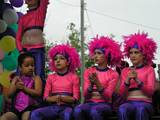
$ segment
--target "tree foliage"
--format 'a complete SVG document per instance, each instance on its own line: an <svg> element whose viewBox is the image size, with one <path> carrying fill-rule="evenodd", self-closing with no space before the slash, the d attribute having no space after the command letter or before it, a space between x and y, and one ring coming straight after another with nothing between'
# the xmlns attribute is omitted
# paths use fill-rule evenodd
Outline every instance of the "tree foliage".
<svg viewBox="0 0 160 120"><path fill-rule="evenodd" d="M81 50L81 46L80 35L80 31L76 29L76 25L75 24L71 22L67 27L70 32L68 37L69 41L69 42L71 45L72 46L76 48L80 55ZM84 60L85 66L86 67L88 67L92 65L93 63L89 58L88 53L86 52L88 48L88 46L85 42L84 45L84 51L85 51L84 55L85 61Z"/></svg>

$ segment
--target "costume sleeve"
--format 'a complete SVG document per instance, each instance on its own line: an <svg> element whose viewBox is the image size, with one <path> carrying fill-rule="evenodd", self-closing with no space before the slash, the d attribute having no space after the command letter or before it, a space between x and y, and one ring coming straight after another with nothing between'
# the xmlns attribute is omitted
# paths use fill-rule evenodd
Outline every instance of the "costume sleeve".
<svg viewBox="0 0 160 120"><path fill-rule="evenodd" d="M126 69L123 69L121 73L120 80L120 86L119 93L121 96L124 95L125 92L125 95L128 94L128 89L129 85L128 88L125 84L125 80L127 79L127 75L128 73Z"/></svg>
<svg viewBox="0 0 160 120"><path fill-rule="evenodd" d="M73 81L73 95L74 99L79 100L80 98L80 81L78 76L76 75Z"/></svg>
<svg viewBox="0 0 160 120"><path fill-rule="evenodd" d="M52 81L51 76L48 76L45 87L44 94L44 99L45 99L51 94L52 90Z"/></svg>
<svg viewBox="0 0 160 120"><path fill-rule="evenodd" d="M23 28L23 22L21 17L18 24L18 30L16 34L16 45L18 50L21 51L22 51L22 43L20 42L22 42Z"/></svg>
<svg viewBox="0 0 160 120"><path fill-rule="evenodd" d="M104 98L108 98L111 99L112 97L112 95L116 87L119 77L118 73L117 72L113 72L112 74L111 72L111 78L107 86L103 86L104 88L103 92L102 93L102 94Z"/></svg>
<svg viewBox="0 0 160 120"><path fill-rule="evenodd" d="M86 99L89 95L90 94L89 90L89 87L91 83L90 82L88 76L89 78L89 71L87 69L84 73L84 77L83 86L83 95Z"/></svg>
<svg viewBox="0 0 160 120"><path fill-rule="evenodd" d="M49 0L40 0L40 4L37 10L37 12L39 19L40 20L44 21L45 19L46 13L47 11L47 7L49 3Z"/></svg>
<svg viewBox="0 0 160 120"><path fill-rule="evenodd" d="M152 96L155 89L155 81L156 79L154 70L151 66L148 71L147 77L147 81L144 83L143 84L141 87L141 89L147 96L151 97Z"/></svg>

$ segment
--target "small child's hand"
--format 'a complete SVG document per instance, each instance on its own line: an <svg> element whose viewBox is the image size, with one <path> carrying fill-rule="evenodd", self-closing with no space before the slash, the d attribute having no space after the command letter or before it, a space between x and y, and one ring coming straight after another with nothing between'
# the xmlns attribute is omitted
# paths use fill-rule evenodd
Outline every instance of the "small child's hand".
<svg viewBox="0 0 160 120"><path fill-rule="evenodd" d="M16 84L18 81L18 76L15 76L12 80L12 84Z"/></svg>
<svg viewBox="0 0 160 120"><path fill-rule="evenodd" d="M18 81L16 84L16 88L20 90L23 90L24 88L24 83L22 81Z"/></svg>

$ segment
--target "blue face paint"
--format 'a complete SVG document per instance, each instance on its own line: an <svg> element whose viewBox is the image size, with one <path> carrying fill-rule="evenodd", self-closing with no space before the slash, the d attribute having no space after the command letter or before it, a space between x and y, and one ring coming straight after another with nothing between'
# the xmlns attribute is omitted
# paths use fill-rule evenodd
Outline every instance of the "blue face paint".
<svg viewBox="0 0 160 120"><path fill-rule="evenodd" d="M136 43L131 47L134 48L139 49L139 47L137 43Z"/></svg>
<svg viewBox="0 0 160 120"><path fill-rule="evenodd" d="M104 55L105 53L105 48L95 48L99 50L103 53Z"/></svg>

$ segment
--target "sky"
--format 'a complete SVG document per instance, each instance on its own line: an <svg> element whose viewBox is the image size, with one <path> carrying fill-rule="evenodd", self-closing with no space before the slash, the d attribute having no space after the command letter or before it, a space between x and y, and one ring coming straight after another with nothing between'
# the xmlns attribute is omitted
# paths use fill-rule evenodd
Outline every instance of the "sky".
<svg viewBox="0 0 160 120"><path fill-rule="evenodd" d="M120 43L123 41L122 38L123 35L127 35L132 34L139 31L143 33L143 31L148 33L149 37L153 38L157 43L158 48L157 50L155 63L157 64L160 63L160 14L159 16L160 9L159 4L160 6L160 0L85 0L86 7L85 14L85 26L87 27L87 31L85 33L85 41L88 42L97 34L102 35L108 35L112 34L115 36L115 40L119 42ZM59 43L63 43L67 42L67 38L68 34L67 26L72 22L76 24L76 28L79 29L80 27L80 0L50 0L50 3L48 7L45 23L44 31L47 42ZM23 12L26 10L22 8L19 10Z"/></svg>

